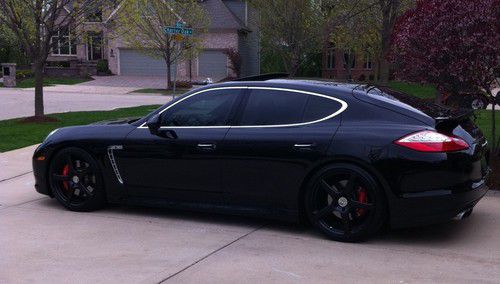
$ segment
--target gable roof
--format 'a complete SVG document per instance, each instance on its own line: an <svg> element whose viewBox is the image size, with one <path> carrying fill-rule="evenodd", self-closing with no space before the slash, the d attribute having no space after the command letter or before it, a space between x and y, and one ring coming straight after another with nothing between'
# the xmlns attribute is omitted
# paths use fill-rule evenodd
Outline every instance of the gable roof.
<svg viewBox="0 0 500 284"><path fill-rule="evenodd" d="M205 9L207 13L210 17L210 24L209 29L228 29L245 30L249 30L240 19L220 0L206 0L200 1L201 6Z"/></svg>
<svg viewBox="0 0 500 284"><path fill-rule="evenodd" d="M201 7L205 9L207 13L210 18L209 30L220 30L224 29L229 30L239 30L250 31L240 19L224 4L222 0L199 0ZM122 3L120 3L117 7L104 22L106 23L112 19L117 13L121 9Z"/></svg>

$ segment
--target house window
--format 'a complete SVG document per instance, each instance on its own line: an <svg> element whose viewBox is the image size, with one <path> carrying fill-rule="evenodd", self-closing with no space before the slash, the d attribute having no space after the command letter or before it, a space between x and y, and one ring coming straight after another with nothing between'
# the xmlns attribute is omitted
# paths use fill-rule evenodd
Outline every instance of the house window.
<svg viewBox="0 0 500 284"><path fill-rule="evenodd" d="M372 61L371 54L368 52L365 53L364 69L368 69L371 70L372 68Z"/></svg>
<svg viewBox="0 0 500 284"><path fill-rule="evenodd" d="M102 53L102 33L97 33L91 32L87 34L87 60L92 61L94 61L99 60L103 58Z"/></svg>
<svg viewBox="0 0 500 284"><path fill-rule="evenodd" d="M354 53L350 50L346 50L344 53L343 58L343 65L344 69L347 69L347 66L348 62L351 62L351 64L350 68L354 68L356 64L356 58Z"/></svg>
<svg viewBox="0 0 500 284"><path fill-rule="evenodd" d="M327 69L334 69L335 67L335 49L333 48L328 48L327 51Z"/></svg>
<svg viewBox="0 0 500 284"><path fill-rule="evenodd" d="M55 55L76 55L77 53L77 48L76 39L73 38L69 29L65 29L63 30L58 30L56 34L57 35L52 36L51 40L52 44L52 54Z"/></svg>

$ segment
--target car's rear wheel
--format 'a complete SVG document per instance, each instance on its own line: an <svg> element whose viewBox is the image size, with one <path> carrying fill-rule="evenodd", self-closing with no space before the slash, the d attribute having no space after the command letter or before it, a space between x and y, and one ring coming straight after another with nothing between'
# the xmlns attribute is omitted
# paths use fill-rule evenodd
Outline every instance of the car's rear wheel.
<svg viewBox="0 0 500 284"><path fill-rule="evenodd" d="M338 164L326 167L321 170L314 176L309 185L305 200L305 208L310 221L315 227L332 239L339 241L351 242L361 240L374 234L379 231L385 220L386 216L386 206L385 197L380 187L372 176L366 171L356 166L349 164Z"/></svg>
<svg viewBox="0 0 500 284"><path fill-rule="evenodd" d="M67 208L74 211L91 211L101 208L105 203L105 194L104 185L97 162L89 153L79 148L68 148L60 151L56 154L51 163L49 170L49 182L53 194L60 203Z"/></svg>

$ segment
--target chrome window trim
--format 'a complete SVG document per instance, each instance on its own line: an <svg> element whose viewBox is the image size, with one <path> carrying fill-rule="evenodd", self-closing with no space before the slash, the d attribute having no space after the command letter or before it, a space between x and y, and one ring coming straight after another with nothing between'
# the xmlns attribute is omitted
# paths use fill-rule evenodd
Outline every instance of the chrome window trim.
<svg viewBox="0 0 500 284"><path fill-rule="evenodd" d="M329 115L320 119L312 121L299 123L290 124L268 125L255 125L233 126L163 126L159 127L162 129L194 129L199 128L203 129L230 128L262 128L285 127L292 127L308 125L318 123L332 118L340 114L347 109L348 105L346 102L337 98L318 93L300 90L286 88L272 87L244 86L238 86L236 87L219 87L202 90L194 93L176 102L162 110L157 114L160 114L179 103L189 98L198 94L210 91L218 90L231 89L247 89L266 90L270 90L299 93L321 97L339 102L341 105L340 109ZM137 128L144 129L148 129L145 122Z"/></svg>

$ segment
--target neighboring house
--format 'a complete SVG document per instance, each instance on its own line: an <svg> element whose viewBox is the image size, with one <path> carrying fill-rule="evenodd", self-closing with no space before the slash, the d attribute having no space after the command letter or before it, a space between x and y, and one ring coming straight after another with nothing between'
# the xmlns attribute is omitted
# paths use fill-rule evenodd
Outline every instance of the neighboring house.
<svg viewBox="0 0 500 284"><path fill-rule="evenodd" d="M347 62L350 55L350 51L337 49L331 45L323 48L322 65L322 77L332 79L352 79L357 81L374 80L375 71L377 67L373 57L368 52L361 54L355 54L354 59L351 64L351 76L349 76L347 65Z"/></svg>
<svg viewBox="0 0 500 284"><path fill-rule="evenodd" d="M202 35L203 42L202 49L197 59L191 61L179 62L177 69L177 80L192 80L197 81L211 78L215 81L228 77L236 76L229 67L230 63L224 51L229 48L233 48L239 52L242 59L241 76L248 76L260 73L260 38L256 11L250 7L245 0L205 0L199 2L210 17L210 22L208 33ZM119 6L114 9L98 9L90 18L83 28L87 33L77 39L72 38L71 32L64 32L58 37L54 37L54 41L68 42L72 44L59 44L48 60L54 62L67 61L74 62L72 66L78 65L82 68L94 64L101 59L108 60L109 68L113 74L122 75L147 76L166 76L166 65L163 59L153 58L129 47L119 38L112 38L107 36L110 32L108 23L112 20Z"/></svg>

